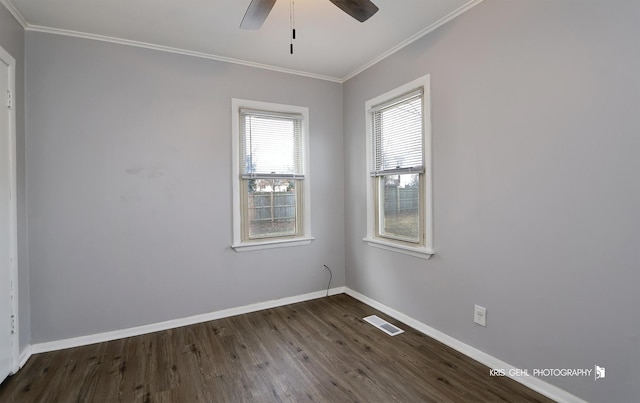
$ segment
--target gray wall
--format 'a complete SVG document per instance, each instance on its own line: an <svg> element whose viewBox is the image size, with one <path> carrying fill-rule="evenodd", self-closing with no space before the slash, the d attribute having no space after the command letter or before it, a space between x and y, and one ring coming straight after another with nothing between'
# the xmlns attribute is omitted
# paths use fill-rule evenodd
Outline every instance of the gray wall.
<svg viewBox="0 0 640 403"><path fill-rule="evenodd" d="M125 328L319 290L327 285L323 262L335 269L333 286L345 285L520 368L591 368L596 364L607 368L607 379L546 378L550 382L590 401L635 401L640 394L640 329L636 291L640 278L640 186L637 181L640 120L639 30L640 3L632 1L528 1L489 0L342 85L334 83L130 47L31 32L27 33L27 174L32 337L28 331L28 282L20 283L23 345ZM310 106L313 226L316 239L310 246L237 254L231 250L230 103L231 97ZM365 234L364 101L429 72L432 80L435 257L427 261L368 247L361 239ZM22 30L0 6L0 43L22 63ZM20 207L21 278L27 275L25 209ZM488 307L488 328L472 324L473 303ZM18 109L19 156L24 157L23 109ZM24 202L24 158L19 164L19 196Z"/></svg>
<svg viewBox="0 0 640 403"><path fill-rule="evenodd" d="M16 123L17 205L18 223L18 268L19 276L18 281L19 337L19 348L21 352L30 344L30 313L29 274L27 238L25 162L25 104L24 100L25 88L24 42L25 34L24 30L7 9L0 3L0 45L16 59L16 90L15 99Z"/></svg>
<svg viewBox="0 0 640 403"><path fill-rule="evenodd" d="M322 264L326 264L334 270L333 286L344 286L344 204L342 112L342 88L340 84L208 60L88 40L27 31L27 61L29 238L31 273L32 343L37 343L115 330L322 290L327 287L328 275ZM310 123L312 230L316 240L307 246L238 253L230 248L232 236L231 205L231 101L233 97L310 107Z"/></svg>
<svg viewBox="0 0 640 403"><path fill-rule="evenodd" d="M640 349L639 296L640 246L640 147L640 45L640 1L539 1L486 0L475 8L352 79L344 85L346 178L346 280L347 286L519 368L593 368L595 364L606 367L606 379L554 377L545 380L583 398L594 401L629 402L639 400ZM434 235L436 255L427 261L369 247L361 239L366 234L364 101L430 72L432 97L434 201ZM473 324L473 304L487 307L487 328Z"/></svg>

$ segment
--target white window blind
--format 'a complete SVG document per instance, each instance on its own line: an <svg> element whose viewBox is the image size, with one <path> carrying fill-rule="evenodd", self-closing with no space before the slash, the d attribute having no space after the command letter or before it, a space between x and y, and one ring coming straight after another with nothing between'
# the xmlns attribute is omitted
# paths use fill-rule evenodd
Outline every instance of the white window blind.
<svg viewBox="0 0 640 403"><path fill-rule="evenodd" d="M304 178L302 141L302 115L290 114L283 114L245 109L240 109L240 171L242 178L300 178Z"/></svg>
<svg viewBox="0 0 640 403"><path fill-rule="evenodd" d="M407 173L424 173L423 139L422 114L423 90L417 90L380 105L375 106L370 110L373 130L372 166L371 175L376 176Z"/></svg>

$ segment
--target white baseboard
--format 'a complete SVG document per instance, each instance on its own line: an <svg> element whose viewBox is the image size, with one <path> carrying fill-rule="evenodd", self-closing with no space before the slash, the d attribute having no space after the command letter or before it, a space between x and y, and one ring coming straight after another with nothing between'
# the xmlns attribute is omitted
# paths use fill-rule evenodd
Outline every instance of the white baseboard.
<svg viewBox="0 0 640 403"><path fill-rule="evenodd" d="M21 352L19 366L21 369L33 354L48 352L98 343L151 333L209 321L291 304L321 298L328 294L325 290L253 304L172 320L120 330L85 336L29 345ZM387 306L380 303L353 290L343 286L330 289L329 295L345 293L425 334L446 345L491 368L498 368L505 369L508 375L510 369L516 369L515 367L454 338ZM576 403L586 403L585 401L565 391L538 378L530 377L510 377L529 388L549 398L559 402Z"/></svg>
<svg viewBox="0 0 640 403"><path fill-rule="evenodd" d="M282 298L213 312L146 325L102 333L29 345L22 353L20 357L21 368L32 354L41 353L88 345L156 332L204 322L262 310L324 297L328 294L326 290ZM329 290L329 295L341 294L345 292L346 287L337 287Z"/></svg>
<svg viewBox="0 0 640 403"><path fill-rule="evenodd" d="M32 350L31 345L29 345L19 354L18 370L23 367L31 356L32 354Z"/></svg>
<svg viewBox="0 0 640 403"><path fill-rule="evenodd" d="M509 371L517 368L488 354L454 338L406 315L359 293L347 287L345 293L362 302L394 318L430 337L479 362L491 368L496 368L505 369L507 376L529 388L557 402L578 403L588 403L564 390L548 383L538 378L531 376L523 377L509 376Z"/></svg>

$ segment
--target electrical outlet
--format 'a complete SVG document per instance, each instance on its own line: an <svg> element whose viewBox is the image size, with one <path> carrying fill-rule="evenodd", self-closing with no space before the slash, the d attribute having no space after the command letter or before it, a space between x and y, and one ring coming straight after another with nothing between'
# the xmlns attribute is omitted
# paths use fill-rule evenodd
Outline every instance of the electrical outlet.
<svg viewBox="0 0 640 403"><path fill-rule="evenodd" d="M486 327L486 308L481 306L475 305L474 314L474 321L475 323Z"/></svg>

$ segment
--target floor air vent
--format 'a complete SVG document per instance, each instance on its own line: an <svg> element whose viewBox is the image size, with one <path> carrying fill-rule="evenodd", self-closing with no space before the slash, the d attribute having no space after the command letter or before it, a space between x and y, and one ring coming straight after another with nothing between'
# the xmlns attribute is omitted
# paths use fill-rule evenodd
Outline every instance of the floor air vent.
<svg viewBox="0 0 640 403"><path fill-rule="evenodd" d="M400 334L404 332L403 330L391 324L375 315L371 315L362 319L390 335L393 336Z"/></svg>

